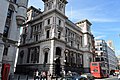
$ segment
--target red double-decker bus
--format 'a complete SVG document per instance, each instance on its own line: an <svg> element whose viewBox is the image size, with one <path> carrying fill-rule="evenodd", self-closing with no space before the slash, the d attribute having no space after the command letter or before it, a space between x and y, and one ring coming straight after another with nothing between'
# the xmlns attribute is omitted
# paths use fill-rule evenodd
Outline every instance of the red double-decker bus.
<svg viewBox="0 0 120 80"><path fill-rule="evenodd" d="M96 78L101 78L108 77L108 68L104 66L106 65L102 62L91 62L90 67L91 74Z"/></svg>

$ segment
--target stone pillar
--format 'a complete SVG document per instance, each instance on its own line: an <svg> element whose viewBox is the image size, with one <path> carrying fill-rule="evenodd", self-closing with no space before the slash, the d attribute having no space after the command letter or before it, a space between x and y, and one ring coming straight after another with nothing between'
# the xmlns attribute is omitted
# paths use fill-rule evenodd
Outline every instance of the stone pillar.
<svg viewBox="0 0 120 80"><path fill-rule="evenodd" d="M50 69L49 67L50 74L53 74L54 73L53 70L54 63L53 65L54 61L53 63L54 59L54 55L55 51L54 46L54 40L51 40L51 47L50 52L51 50L50 54L51 52L50 59Z"/></svg>

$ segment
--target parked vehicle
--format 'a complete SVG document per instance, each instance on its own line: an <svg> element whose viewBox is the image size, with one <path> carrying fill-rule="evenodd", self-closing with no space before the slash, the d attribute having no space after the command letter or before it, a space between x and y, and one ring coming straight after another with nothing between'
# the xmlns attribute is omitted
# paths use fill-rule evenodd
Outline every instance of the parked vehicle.
<svg viewBox="0 0 120 80"><path fill-rule="evenodd" d="M94 80L94 76L90 73L86 73L81 75L82 76L88 78L88 80Z"/></svg>
<svg viewBox="0 0 120 80"><path fill-rule="evenodd" d="M118 80L120 80L120 73L118 76Z"/></svg>
<svg viewBox="0 0 120 80"><path fill-rule="evenodd" d="M78 73L74 72L70 72L69 71L68 76L80 76Z"/></svg>

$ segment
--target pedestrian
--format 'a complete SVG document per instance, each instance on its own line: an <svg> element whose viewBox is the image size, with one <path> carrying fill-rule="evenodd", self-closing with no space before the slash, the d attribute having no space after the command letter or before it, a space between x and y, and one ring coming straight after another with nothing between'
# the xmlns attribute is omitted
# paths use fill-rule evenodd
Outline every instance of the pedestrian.
<svg viewBox="0 0 120 80"><path fill-rule="evenodd" d="M37 69L36 74L36 79L40 80L39 79L39 71Z"/></svg>
<svg viewBox="0 0 120 80"><path fill-rule="evenodd" d="M39 80L39 72L40 71L36 70L34 72L34 80Z"/></svg>

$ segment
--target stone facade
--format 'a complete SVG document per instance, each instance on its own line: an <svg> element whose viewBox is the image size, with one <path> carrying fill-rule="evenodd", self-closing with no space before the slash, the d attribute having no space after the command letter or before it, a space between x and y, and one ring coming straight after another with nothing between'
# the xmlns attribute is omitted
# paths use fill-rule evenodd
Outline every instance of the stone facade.
<svg viewBox="0 0 120 80"><path fill-rule="evenodd" d="M97 39L99 40L95 40L95 54L96 52L95 61L98 62L103 62L104 63L104 67L106 72L104 73L108 73L109 69L108 55L107 48L107 42L106 44L105 40Z"/></svg>
<svg viewBox="0 0 120 80"><path fill-rule="evenodd" d="M50 73L52 75L61 75L59 74L63 71L68 72L69 70L72 71L80 73L81 72L89 72L90 64L91 61L93 61L94 51L94 38L91 32L90 28L91 24L88 20L84 20L77 23L74 23L68 19L69 18L65 16L65 7L68 2L65 0L43 0L44 4L44 11L42 12L39 10L31 6L27 11L27 20L23 27L23 31L21 35L21 42L19 48L18 60L17 64L16 73L22 73L26 74L33 75L33 73L37 68L40 72L42 71L46 71Z"/></svg>
<svg viewBox="0 0 120 80"><path fill-rule="evenodd" d="M110 39L107 43L108 46L107 47L108 56L109 68L109 73L112 74L112 71L116 70L118 67L118 60L115 54L115 51L113 47L113 43Z"/></svg>
<svg viewBox="0 0 120 80"><path fill-rule="evenodd" d="M0 16L0 72L2 73L1 71L5 72L6 76L7 74L7 72L3 71L5 70L9 70L3 65L9 64L7 65L10 65L10 71L7 71L9 72L8 74L10 73L14 74L14 66L16 54L17 47L17 43L19 38L20 26L18 25L22 25L22 24L25 20L26 15L24 14L26 14L27 0L16 0L18 1L14 0L1 0L0 3L0 11L1 9ZM0 76L1 78L1 73Z"/></svg>

